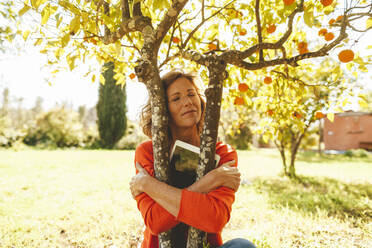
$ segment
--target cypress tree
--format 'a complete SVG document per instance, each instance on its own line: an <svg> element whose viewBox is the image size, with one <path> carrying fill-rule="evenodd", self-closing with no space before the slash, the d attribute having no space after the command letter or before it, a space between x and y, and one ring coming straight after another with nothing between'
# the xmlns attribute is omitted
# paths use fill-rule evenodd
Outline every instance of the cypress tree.
<svg viewBox="0 0 372 248"><path fill-rule="evenodd" d="M103 70L102 74L105 79L105 83L99 85L99 99L96 107L98 120L97 121L100 140L101 145L103 148L112 149L119 140L121 139L125 132L127 126L126 109L126 95L125 88L123 88L119 85L116 85L116 80L113 78L114 74L114 66L113 62L108 62L103 66Z"/></svg>

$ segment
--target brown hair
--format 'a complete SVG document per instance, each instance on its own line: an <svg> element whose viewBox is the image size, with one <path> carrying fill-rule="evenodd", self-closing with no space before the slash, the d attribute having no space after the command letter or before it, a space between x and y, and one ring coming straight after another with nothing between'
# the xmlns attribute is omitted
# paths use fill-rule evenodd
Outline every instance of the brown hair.
<svg viewBox="0 0 372 248"><path fill-rule="evenodd" d="M191 82L195 88L199 96L201 103L201 119L197 125L197 129L200 135L203 127L204 119L206 102L205 101L202 94L200 92L200 88L198 87L200 79L195 73L186 73L180 70L172 70L164 75L161 79L161 83L163 84L165 92L171 84L175 81L180 78L185 78ZM150 138L152 138L152 134L151 130L152 124L152 118L150 98L149 99L145 106L142 108L140 120L140 124L142 128L144 134ZM165 94L166 99L166 103L168 104L167 94ZM170 137L170 130L168 125L169 139ZM167 110L169 115L168 109L167 105Z"/></svg>

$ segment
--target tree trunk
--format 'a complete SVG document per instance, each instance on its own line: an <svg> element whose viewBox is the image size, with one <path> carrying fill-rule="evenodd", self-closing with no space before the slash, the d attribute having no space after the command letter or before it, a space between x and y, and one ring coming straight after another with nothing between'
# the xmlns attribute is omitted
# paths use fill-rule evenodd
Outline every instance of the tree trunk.
<svg viewBox="0 0 372 248"><path fill-rule="evenodd" d="M279 145L275 140L274 143L279 151L281 156L283 168L284 175L288 175L286 161L285 148L285 144L284 146L283 141L280 141Z"/></svg>
<svg viewBox="0 0 372 248"><path fill-rule="evenodd" d="M291 158L289 170L289 177L291 178L295 178L296 176L295 165L295 161L298 150L304 136L307 130L307 128L305 128L304 132L300 135L298 139L296 139L293 135L291 146Z"/></svg>
<svg viewBox="0 0 372 248"><path fill-rule="evenodd" d="M135 67L136 74L139 80L145 83L149 94L151 104L152 116L152 127L151 131L152 133L154 164L155 177L160 181L169 184L169 149L168 126L168 116L165 99L165 90L162 84L156 61L141 60L136 68ZM171 238L171 230L159 234L159 247L164 248L177 248L172 245Z"/></svg>
<svg viewBox="0 0 372 248"><path fill-rule="evenodd" d="M287 175L288 173L287 169L286 160L285 150L283 149L279 149L282 160L283 169L284 171L284 175Z"/></svg>
<svg viewBox="0 0 372 248"><path fill-rule="evenodd" d="M222 95L223 82L226 77L227 73L225 70L227 64L223 61L218 59L212 55L208 68L209 74L209 82L208 87L205 93L207 100L203 130L201 138L199 165L197 171L197 180L198 180L209 171L215 168L215 150L219 124ZM203 248L203 243L207 243L207 234L204 232L193 227L190 227L188 234L187 248Z"/></svg>

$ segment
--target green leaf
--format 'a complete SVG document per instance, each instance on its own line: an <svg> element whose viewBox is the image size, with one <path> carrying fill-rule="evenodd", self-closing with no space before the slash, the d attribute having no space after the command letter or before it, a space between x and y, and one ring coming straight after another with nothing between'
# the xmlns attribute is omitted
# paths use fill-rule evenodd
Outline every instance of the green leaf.
<svg viewBox="0 0 372 248"><path fill-rule="evenodd" d="M18 13L19 16L21 16L26 13L30 8L31 10L31 7L27 5L24 5L24 6Z"/></svg>

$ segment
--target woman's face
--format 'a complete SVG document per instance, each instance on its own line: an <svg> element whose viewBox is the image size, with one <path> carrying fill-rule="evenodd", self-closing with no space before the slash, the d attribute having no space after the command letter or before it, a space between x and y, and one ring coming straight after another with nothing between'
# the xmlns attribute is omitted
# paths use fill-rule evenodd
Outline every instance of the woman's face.
<svg viewBox="0 0 372 248"><path fill-rule="evenodd" d="M171 119L171 124L177 127L185 128L189 128L195 126L199 123L201 116L201 103L200 98L194 86L188 79L184 78L177 78L168 88L166 93L168 98L168 107Z"/></svg>

